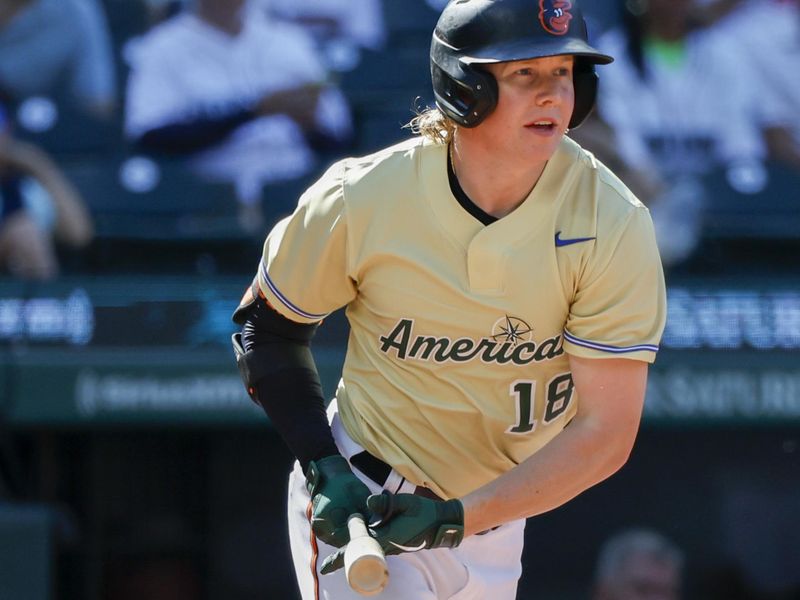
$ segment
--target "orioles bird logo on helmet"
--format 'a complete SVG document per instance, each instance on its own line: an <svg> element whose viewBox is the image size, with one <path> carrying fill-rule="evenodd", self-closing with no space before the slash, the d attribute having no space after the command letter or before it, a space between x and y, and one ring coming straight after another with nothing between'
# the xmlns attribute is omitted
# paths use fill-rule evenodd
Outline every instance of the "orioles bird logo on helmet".
<svg viewBox="0 0 800 600"><path fill-rule="evenodd" d="M556 35L564 35L569 31L569 27L572 16L570 10L572 7L572 2L568 0L539 0L539 20L543 28L549 33Z"/></svg>

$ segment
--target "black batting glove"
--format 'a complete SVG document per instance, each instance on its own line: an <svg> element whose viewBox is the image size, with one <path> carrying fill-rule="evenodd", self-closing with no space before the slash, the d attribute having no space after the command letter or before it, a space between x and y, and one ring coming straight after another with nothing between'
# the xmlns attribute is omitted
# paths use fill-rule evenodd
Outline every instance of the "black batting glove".
<svg viewBox="0 0 800 600"><path fill-rule="evenodd" d="M349 540L347 521L349 516L355 512L367 516L368 512L366 501L370 493L366 485L354 475L347 460L342 455L333 455L309 463L306 474L306 486L312 498L312 508L311 525L313 533L322 541L337 548L345 545Z"/></svg>
<svg viewBox="0 0 800 600"><path fill-rule="evenodd" d="M393 495L385 491L381 494L370 496L367 500L367 506L377 520L369 528L369 534L376 538L386 555L414 552L425 549L446 547L451 548L458 546L462 542L464 531L464 512L462 502L457 499L438 501L410 494L401 494ZM325 558L321 570L322 574L330 573L342 567L344 563L344 548Z"/></svg>

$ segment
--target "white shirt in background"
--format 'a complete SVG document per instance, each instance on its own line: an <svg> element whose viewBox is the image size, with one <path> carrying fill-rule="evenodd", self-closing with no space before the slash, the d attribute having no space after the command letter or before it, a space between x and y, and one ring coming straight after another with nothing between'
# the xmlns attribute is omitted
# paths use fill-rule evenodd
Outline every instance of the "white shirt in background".
<svg viewBox="0 0 800 600"><path fill-rule="evenodd" d="M756 119L758 98L749 67L737 59L738 51L734 40L702 31L694 32L686 38L683 59L679 65L669 65L655 57L645 56L646 79L641 78L627 52L625 37L620 30L615 29L601 36L597 42L600 50L615 57L615 62L603 68L598 97L598 109L601 115L615 130L622 157L628 164L641 169L654 169L663 175L676 174L702 174L716 167L740 161L762 160L765 150Z"/></svg>
<svg viewBox="0 0 800 600"><path fill-rule="evenodd" d="M128 53L132 68L128 82L125 126L127 134L134 138L153 128L203 115L230 114L238 108L251 106L267 94L305 84L325 81L327 73L318 57L312 40L303 30L290 24L270 20L258 11L251 11L244 20L244 28L238 35L232 36L212 26L191 13L181 14L161 24L133 43ZM243 203L255 202L263 184L302 176L313 168L315 158L298 124L286 115L271 115L257 118L241 126L220 144L195 154L190 161L197 172L213 179L234 181ZM351 128L350 114L345 98L338 90L330 89L321 95L317 118L321 128L337 137L343 137Z"/></svg>

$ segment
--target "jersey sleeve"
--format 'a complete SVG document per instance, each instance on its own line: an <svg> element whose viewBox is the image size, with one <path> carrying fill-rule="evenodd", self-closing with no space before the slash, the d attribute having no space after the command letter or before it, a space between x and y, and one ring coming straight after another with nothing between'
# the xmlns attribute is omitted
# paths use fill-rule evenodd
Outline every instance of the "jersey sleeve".
<svg viewBox="0 0 800 600"><path fill-rule="evenodd" d="M318 322L334 311L349 303L356 295L356 282L349 276L347 215L345 209L342 178L344 169L343 163L337 163L303 194L294 213L276 225L266 238L258 274L259 287L273 308L290 320L302 323Z"/></svg>
<svg viewBox="0 0 800 600"><path fill-rule="evenodd" d="M666 318L666 296L663 272L650 216L646 208L640 206L632 209L626 223L617 233L611 232L606 243L598 244L599 249L589 262L580 280L564 331L564 350L570 354L588 358L626 358L654 362Z"/></svg>

